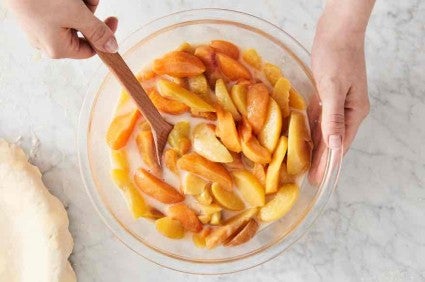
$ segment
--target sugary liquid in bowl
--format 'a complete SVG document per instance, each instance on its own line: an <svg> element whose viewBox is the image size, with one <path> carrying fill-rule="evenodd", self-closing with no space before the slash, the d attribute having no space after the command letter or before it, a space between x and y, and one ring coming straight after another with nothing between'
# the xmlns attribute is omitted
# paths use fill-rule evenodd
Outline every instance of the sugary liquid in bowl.
<svg viewBox="0 0 425 282"><path fill-rule="evenodd" d="M127 135L123 143L121 134L118 147L114 142L111 151L111 169L123 171L126 176L125 184L121 181L114 180L121 189L135 220L156 220L158 231L171 239L188 238L187 234L192 234L195 246L212 248L222 244L232 246L242 244L250 239L257 232L287 213L296 200L302 180L310 162L311 146L309 129L306 121L305 102L278 68L268 63L262 63L259 55L252 49L241 51L229 42L218 40L206 45L194 47L186 43L181 46L179 50L165 55L153 64L153 71L149 69L144 70L139 77L143 87L149 93L154 92L162 97L161 105L152 100L168 122L172 124L188 122L190 130L188 137L191 142L191 149L178 156L193 152L215 162L220 154L214 154L215 149L229 153L233 159L241 159L234 165L229 164L227 159L219 164L233 177L233 184L230 191L219 193L211 185L220 186L206 175L181 169L175 174L164 160L160 173L140 155L153 152L138 144L137 137L147 128L142 116L127 124ZM206 126L213 129L220 126L221 119L213 112L203 111L207 114L200 114L193 101L187 101L185 94L197 96L215 109L230 115L237 132L238 143L244 144L238 153L224 141L227 137L217 133L211 137L216 142L210 143L194 133L198 127ZM176 213L170 212L170 207L178 204L165 202L156 197L156 191L147 193L146 187L133 181L133 177L141 167L153 177L169 185L183 195L184 211L190 210L189 214ZM114 121L135 111L136 107L124 90L118 103L107 140L113 139L122 128L113 128ZM201 193L193 195L185 190L185 179L194 174L200 176L207 184ZM262 151L271 155L265 165L255 164L256 156L249 153L252 146L260 146ZM188 107L184 113L172 114L161 111L161 107L171 106L172 101L180 102L179 106ZM243 85L246 110L232 93L235 85ZM257 104L265 101L259 93L254 93L256 88L266 91L269 102L261 107ZM240 180L233 172L242 170L252 178ZM175 88L165 90L160 81L168 81ZM258 126L260 118L265 119L257 133L252 132L252 127ZM170 141L163 152L175 149ZM283 122L276 130L276 116ZM206 207L214 207L214 212L208 215ZM176 94L183 88L192 93ZM287 170L297 171L296 175L288 175ZM276 148L281 148L285 157L278 153ZM245 208L228 208L238 204ZM247 114L247 110L254 110L255 114ZM201 77L194 83L193 76ZM243 131L244 127L249 127L251 131ZM197 93L200 89L204 89L204 93ZM274 141L266 137L275 136ZM202 227L193 230L194 225ZM268 182L267 178L276 180ZM278 168L277 176L274 168ZM245 218L242 214L248 214Z"/></svg>

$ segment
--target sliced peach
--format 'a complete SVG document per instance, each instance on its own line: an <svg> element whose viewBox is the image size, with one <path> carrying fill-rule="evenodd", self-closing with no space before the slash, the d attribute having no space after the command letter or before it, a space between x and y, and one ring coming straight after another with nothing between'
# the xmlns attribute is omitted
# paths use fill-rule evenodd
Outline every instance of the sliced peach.
<svg viewBox="0 0 425 282"><path fill-rule="evenodd" d="M259 144L259 142L252 133L252 129L246 119L242 119L244 120L239 128L239 135L241 139L241 146L243 154L249 159L253 162L263 164L268 164L271 160L271 155L269 151L264 147Z"/></svg>
<svg viewBox="0 0 425 282"><path fill-rule="evenodd" d="M151 170L153 174L158 175L160 171L160 168L157 159L155 145L152 132L149 128L149 130L141 130L137 136L136 138L136 142L138 150L141 156L143 161L149 169L150 170Z"/></svg>
<svg viewBox="0 0 425 282"><path fill-rule="evenodd" d="M184 237L185 231L183 225L177 220L173 219L169 217L163 217L161 218L156 220L155 223L156 228L158 232L167 237L171 239L181 239Z"/></svg>
<svg viewBox="0 0 425 282"><path fill-rule="evenodd" d="M130 95L128 93L124 88L121 92L120 98L119 98L116 109L115 114L117 115L121 115L127 113L128 105L133 102ZM134 107L131 109L135 109L135 104Z"/></svg>
<svg viewBox="0 0 425 282"><path fill-rule="evenodd" d="M186 121L182 121L175 124L168 137L168 144L174 149L181 155L186 153L190 150L191 146L191 142L189 138L190 128L190 124Z"/></svg>
<svg viewBox="0 0 425 282"><path fill-rule="evenodd" d="M259 180L262 185L265 185L266 181L266 174L264 165L257 163L255 163L251 171L252 174Z"/></svg>
<svg viewBox="0 0 425 282"><path fill-rule="evenodd" d="M111 175L114 182L124 193L126 200L132 215L136 219L145 216L149 209L148 205L145 202L142 196L134 185L130 178L128 171L123 169L115 169L111 171Z"/></svg>
<svg viewBox="0 0 425 282"><path fill-rule="evenodd" d="M272 160L269 165L267 169L266 178L266 183L265 190L266 194L273 193L277 191L279 183L279 178L281 165L286 154L287 149L288 145L288 141L287 137L283 136L279 140L278 144L274 153L272 157Z"/></svg>
<svg viewBox="0 0 425 282"><path fill-rule="evenodd" d="M241 150L241 146L235 122L231 113L221 109L217 109L217 124L215 133L220 139L225 146L231 151L239 153Z"/></svg>
<svg viewBox="0 0 425 282"><path fill-rule="evenodd" d="M139 111L136 109L127 114L121 115L114 118L109 127L107 132L106 139L108 146L112 149L117 150L125 146L131 134L138 119L141 115Z"/></svg>
<svg viewBox="0 0 425 282"><path fill-rule="evenodd" d="M269 93L267 87L262 83L258 83L249 87L247 95L247 118L252 126L253 130L257 135L260 132L266 120L267 116L269 100Z"/></svg>
<svg viewBox="0 0 425 282"><path fill-rule="evenodd" d="M281 134L282 124L282 118L281 111L279 106L274 99L270 98L270 102L269 102L267 114L265 122L258 136L258 140L260 144L266 148L271 152L273 152L276 146L278 141Z"/></svg>
<svg viewBox="0 0 425 282"><path fill-rule="evenodd" d="M200 59L193 55L189 53L181 51L174 51L165 55L161 58L154 61L152 70L156 73L160 75L169 75L177 77L186 77L191 76L198 75L202 73L207 69Z"/></svg>
<svg viewBox="0 0 425 282"><path fill-rule="evenodd" d="M217 117L216 113L212 112L200 112L195 110L191 110L191 116L197 118L201 118L207 120L214 121L218 118Z"/></svg>
<svg viewBox="0 0 425 282"><path fill-rule="evenodd" d="M279 180L280 184L287 184L296 183L296 177L297 176L288 174L287 169L287 167L285 163L282 163L280 171Z"/></svg>
<svg viewBox="0 0 425 282"><path fill-rule="evenodd" d="M156 77L156 73L149 69L139 72L136 76L137 80L142 83L143 82L149 80L150 80Z"/></svg>
<svg viewBox="0 0 425 282"><path fill-rule="evenodd" d="M211 215L210 224L213 225L220 225L222 220L221 212L216 212Z"/></svg>
<svg viewBox="0 0 425 282"><path fill-rule="evenodd" d="M262 61L256 50L251 48L244 51L242 55L243 60L251 66L255 68L256 69L260 70L262 65Z"/></svg>
<svg viewBox="0 0 425 282"><path fill-rule="evenodd" d="M214 198L219 204L226 208L230 210L238 211L242 210L246 207L245 206L242 200L233 191L229 191L223 188L217 183L213 183L211 187L211 191Z"/></svg>
<svg viewBox="0 0 425 282"><path fill-rule="evenodd" d="M259 225L255 219L252 219L248 221L248 222L242 229L230 238L227 241L224 245L225 246L237 246L247 242L248 241L255 235L259 227Z"/></svg>
<svg viewBox="0 0 425 282"><path fill-rule="evenodd" d="M213 162L228 163L233 161L233 157L228 150L217 138L215 134L215 128L211 125L204 123L202 123L197 125L194 129L193 134L193 148L195 152L209 160Z"/></svg>
<svg viewBox="0 0 425 282"><path fill-rule="evenodd" d="M300 110L305 110L306 108L306 103L303 97L293 88L291 88L289 92L289 105L292 109L293 108Z"/></svg>
<svg viewBox="0 0 425 282"><path fill-rule="evenodd" d="M205 188L200 194L196 195L194 195L194 197L200 204L208 206L208 205L212 204L213 200L213 198L211 195L209 187L210 187L210 183L207 183L206 187Z"/></svg>
<svg viewBox="0 0 425 282"><path fill-rule="evenodd" d="M211 249L219 245L224 243L229 237L243 225L247 222L257 214L258 210L257 208L251 208L225 221L223 225L212 231L205 239L207 249Z"/></svg>
<svg viewBox="0 0 425 282"><path fill-rule="evenodd" d="M148 207L148 209L143 215L144 218L152 219L155 220L164 217L165 215L160 211L155 208L151 207Z"/></svg>
<svg viewBox="0 0 425 282"><path fill-rule="evenodd" d="M148 95L150 99L154 105L159 111L175 115L178 115L189 111L190 108L186 105L184 103L163 97L155 90L151 90Z"/></svg>
<svg viewBox="0 0 425 282"><path fill-rule="evenodd" d="M279 67L270 63L265 63L264 68L263 66L263 71L267 79L273 87L275 85L279 78L283 76L283 75Z"/></svg>
<svg viewBox="0 0 425 282"><path fill-rule="evenodd" d="M305 119L304 114L297 112L293 111L291 114L290 119L288 137L287 167L288 173L292 175L297 175L307 170L310 166L311 150L310 142L311 142L310 136Z"/></svg>
<svg viewBox="0 0 425 282"><path fill-rule="evenodd" d="M275 84L271 95L273 99L277 102L281 110L282 116L284 118L288 116L289 116L290 111L289 106L289 94L291 87L290 81L283 77L280 77Z"/></svg>
<svg viewBox="0 0 425 282"><path fill-rule="evenodd" d="M183 203L179 203L174 205L173 205L168 208L168 216L181 222L181 223L186 230L193 232L198 232L202 230L202 224L193 210Z"/></svg>
<svg viewBox="0 0 425 282"><path fill-rule="evenodd" d="M237 46L230 42L222 40L213 40L210 44L210 46L218 52L225 54L230 57L236 60L239 58L239 49Z"/></svg>
<svg viewBox="0 0 425 282"><path fill-rule="evenodd" d="M218 212L222 211L222 207L218 205L215 203L207 205L200 205L200 207L199 207L202 214L207 215L211 215Z"/></svg>
<svg viewBox="0 0 425 282"><path fill-rule="evenodd" d="M118 150L112 150L112 159L115 167L119 169L123 169L124 170L129 171L129 164L127 152L125 149L120 149Z"/></svg>
<svg viewBox="0 0 425 282"><path fill-rule="evenodd" d="M184 43L180 44L176 50L176 51L180 51L185 52L192 54L194 53L194 49L192 45L191 44L187 42L182 42Z"/></svg>
<svg viewBox="0 0 425 282"><path fill-rule="evenodd" d="M253 207L259 206L263 206L265 203L265 193L263 185L260 182L253 174L246 170L236 170L231 172L236 186L245 200Z"/></svg>
<svg viewBox="0 0 425 282"><path fill-rule="evenodd" d="M198 95L204 99L205 101L209 101L210 99L210 91L208 83L206 78L204 74L200 74L200 75L189 77L187 81L188 81L188 86L190 91Z"/></svg>
<svg viewBox="0 0 425 282"><path fill-rule="evenodd" d="M188 172L183 181L182 186L183 193L187 195L198 195L200 194L207 188L208 182L202 178L196 175Z"/></svg>
<svg viewBox="0 0 425 282"><path fill-rule="evenodd" d="M299 194L299 187L295 184L284 184L279 190L271 201L270 201L263 207L260 210L259 216L262 221L268 222L272 221L277 220L282 217L289 212L289 211L293 206L298 198Z"/></svg>
<svg viewBox="0 0 425 282"><path fill-rule="evenodd" d="M233 162L225 164L226 168L230 170L235 169L240 169L244 168L244 163L243 165L241 154L237 153L231 152L233 158Z"/></svg>
<svg viewBox="0 0 425 282"><path fill-rule="evenodd" d="M202 214L204 215L199 215L198 217L199 221L203 224L207 224L209 223L211 219L211 215L207 214Z"/></svg>
<svg viewBox="0 0 425 282"><path fill-rule="evenodd" d="M164 153L164 163L167 168L175 174L178 174L177 163L178 157L179 159L179 154L176 150L169 148L170 149L166 149Z"/></svg>
<svg viewBox="0 0 425 282"><path fill-rule="evenodd" d="M231 176L224 166L218 163L210 161L196 153L192 152L182 156L177 162L178 168L183 170L188 171L200 176L213 182L217 182L224 188L228 189L228 190L232 189L232 184L233 184Z"/></svg>
<svg viewBox="0 0 425 282"><path fill-rule="evenodd" d="M217 53L216 55L216 59L219 67L222 73L229 79L235 81L239 79L245 79L249 80L251 79L251 75L248 69L239 62L231 57L221 53Z"/></svg>
<svg viewBox="0 0 425 282"><path fill-rule="evenodd" d="M223 108L225 110L230 112L235 120L240 120L241 116L238 111L229 94L226 86L223 80L219 78L216 82L215 90L215 94L217 98L218 102Z"/></svg>
<svg viewBox="0 0 425 282"><path fill-rule="evenodd" d="M196 94L193 93L173 82L163 79L159 79L157 82L157 86L159 93L163 96L180 102L186 105L192 109L202 112L215 112L214 107L209 104Z"/></svg>
<svg viewBox="0 0 425 282"><path fill-rule="evenodd" d="M205 240L206 236L208 236L212 229L210 229L212 228L207 226L203 228L201 232L193 234L192 239L196 247L201 248L205 248Z"/></svg>
<svg viewBox="0 0 425 282"><path fill-rule="evenodd" d="M217 62L215 56L215 49L209 46L202 45L198 47L197 47L195 51L195 56L196 56L201 59L201 61L205 64L206 68L206 70L205 74L210 86L214 86L216 82L217 79L223 78L222 74L218 68Z"/></svg>
<svg viewBox="0 0 425 282"><path fill-rule="evenodd" d="M233 85L233 86L231 90L231 96L232 100L236 107L239 113L243 115L243 116L247 116L247 99L248 85L246 84L241 84L240 83Z"/></svg>
<svg viewBox="0 0 425 282"><path fill-rule="evenodd" d="M163 203L167 203L167 204L180 202L184 200L184 196L179 193L175 188L141 168L136 171L134 178L136 184L139 189L143 192L155 199Z"/></svg>

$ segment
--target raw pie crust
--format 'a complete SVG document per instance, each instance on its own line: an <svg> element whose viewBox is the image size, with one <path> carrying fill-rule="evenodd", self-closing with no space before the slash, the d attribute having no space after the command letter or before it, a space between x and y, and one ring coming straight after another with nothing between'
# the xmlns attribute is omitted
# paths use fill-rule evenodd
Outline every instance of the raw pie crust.
<svg viewBox="0 0 425 282"><path fill-rule="evenodd" d="M17 146L0 139L0 281L30 281L45 282L58 281L63 282L76 281L76 276L68 260L73 248L73 241L68 229L69 220L63 204L47 190L41 179L41 174L38 168L29 164L23 151Z"/></svg>

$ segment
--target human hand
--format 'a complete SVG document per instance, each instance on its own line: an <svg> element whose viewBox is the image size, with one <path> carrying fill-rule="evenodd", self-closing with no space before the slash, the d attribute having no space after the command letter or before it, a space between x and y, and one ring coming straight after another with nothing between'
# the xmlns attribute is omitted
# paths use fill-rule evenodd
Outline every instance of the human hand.
<svg viewBox="0 0 425 282"><path fill-rule="evenodd" d="M312 50L312 69L318 92L318 97L313 98L308 109L310 120L319 120L318 124L311 124L313 141L315 146L310 174L311 179L320 180L326 164L326 149L342 150L346 153L353 141L362 122L367 115L370 107L367 90L367 80L364 51L364 40L367 21L370 11L365 19L355 24L351 21L343 22L348 16L339 16L335 9L327 8L318 23Z"/></svg>
<svg viewBox="0 0 425 282"><path fill-rule="evenodd" d="M50 57L55 59L62 58L68 58L81 59L93 56L95 52L90 44L101 51L108 52L116 52L118 48L117 42L114 36L118 22L117 18L109 17L103 22L94 16L94 12L100 0L8 0L8 5L14 13L33 46L40 49ZM79 37L77 31L81 32L85 38Z"/></svg>

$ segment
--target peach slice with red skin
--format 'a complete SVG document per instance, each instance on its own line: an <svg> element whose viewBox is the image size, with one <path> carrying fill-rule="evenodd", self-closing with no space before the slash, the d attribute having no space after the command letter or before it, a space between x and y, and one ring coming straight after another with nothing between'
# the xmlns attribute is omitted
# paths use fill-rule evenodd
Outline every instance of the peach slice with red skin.
<svg viewBox="0 0 425 282"><path fill-rule="evenodd" d="M218 52L225 54L232 58L236 60L239 58L239 49L237 46L230 42L222 40L213 40L210 44L210 46Z"/></svg>
<svg viewBox="0 0 425 282"><path fill-rule="evenodd" d="M255 219L250 219L247 224L243 226L243 227L239 232L235 232L236 234L231 236L224 244L224 246L237 246L247 242L248 241L254 236L259 228L259 225Z"/></svg>
<svg viewBox="0 0 425 282"><path fill-rule="evenodd" d="M244 79L251 80L251 74L247 68L238 61L231 57L227 55L221 53L217 53L216 55L216 59L219 67L222 73L229 79L233 81L235 81L239 79Z"/></svg>
<svg viewBox="0 0 425 282"><path fill-rule="evenodd" d="M232 177L223 165L210 161L196 153L192 152L182 156L177 162L177 165L179 169L187 171L195 174L205 179L215 182L219 183L222 187L228 190L232 190Z"/></svg>
<svg viewBox="0 0 425 282"><path fill-rule="evenodd" d="M174 51L165 55L161 58L154 61L152 70L157 74L162 75L169 75L177 77L186 77L191 76L198 75L204 72L206 68L202 61L197 57L187 52L179 51Z"/></svg>
<svg viewBox="0 0 425 282"><path fill-rule="evenodd" d="M215 55L215 49L209 46L203 45L198 47L197 47L194 54L204 63L206 67L206 71L205 74L210 86L214 86L217 80L221 78L224 79L224 78L223 74L219 70Z"/></svg>
<svg viewBox="0 0 425 282"><path fill-rule="evenodd" d="M158 178L144 169L141 168L136 171L134 178L136 185L141 191L155 199L163 203L169 204L176 203L180 202L184 200L184 196L179 193L176 189L167 183Z"/></svg>
<svg viewBox="0 0 425 282"><path fill-rule="evenodd" d="M257 135L261 131L267 117L269 100L270 99L268 90L266 86L262 83L256 83L258 84L251 85L248 90L247 97L247 118L252 126L253 130Z"/></svg>
<svg viewBox="0 0 425 282"><path fill-rule="evenodd" d="M173 205L168 208L168 216L181 222L181 223L186 230L193 232L198 232L202 230L202 224L193 210L183 203L179 203L174 205Z"/></svg>
<svg viewBox="0 0 425 282"><path fill-rule="evenodd" d="M137 121L141 115L139 111L136 109L129 113L115 117L111 123L108 129L106 137L106 141L110 148L117 150L125 146L129 138L132 133Z"/></svg>

